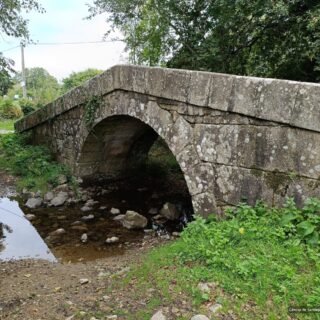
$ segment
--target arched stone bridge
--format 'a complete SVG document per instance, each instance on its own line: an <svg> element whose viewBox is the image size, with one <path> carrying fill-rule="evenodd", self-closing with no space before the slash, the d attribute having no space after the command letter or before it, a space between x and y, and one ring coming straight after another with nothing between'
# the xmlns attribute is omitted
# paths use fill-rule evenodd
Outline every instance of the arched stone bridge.
<svg viewBox="0 0 320 320"><path fill-rule="evenodd" d="M206 215L228 205L235 205L244 197L251 203L262 198L270 204L282 204L286 196L293 196L300 203L308 196L320 196L320 85L307 83L191 71L131 66L115 66L81 86L74 89L50 104L16 123L17 132L33 131L34 143L46 145L62 163L70 166L76 175L85 176L100 172L117 177L144 161L150 147L158 135L164 139L181 167L192 199L195 212Z"/></svg>

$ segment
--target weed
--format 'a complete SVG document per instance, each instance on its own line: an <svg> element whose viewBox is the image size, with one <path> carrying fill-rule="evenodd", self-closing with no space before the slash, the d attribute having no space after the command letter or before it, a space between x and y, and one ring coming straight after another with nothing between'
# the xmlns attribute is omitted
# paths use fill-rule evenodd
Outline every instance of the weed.
<svg viewBox="0 0 320 320"><path fill-rule="evenodd" d="M29 144L30 138L28 134L10 134L6 135L0 136L0 168L8 171L19 178L17 184L18 189L26 188L29 190L45 192L48 188L50 186L54 187L58 185L58 177L62 174L66 176L69 182L76 190L76 183L72 177L69 169L53 160L49 151L45 148L41 146L34 146Z"/></svg>

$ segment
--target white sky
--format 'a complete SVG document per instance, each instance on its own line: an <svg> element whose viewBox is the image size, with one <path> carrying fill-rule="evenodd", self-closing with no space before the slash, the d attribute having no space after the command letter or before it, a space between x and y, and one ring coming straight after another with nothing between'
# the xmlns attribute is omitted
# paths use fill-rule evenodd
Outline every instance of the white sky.
<svg viewBox="0 0 320 320"><path fill-rule="evenodd" d="M87 0L38 0L46 10L46 13L41 14L34 12L27 13L31 38L34 42L68 42L101 41L105 32L109 29L105 20L106 16L102 15L90 20L83 20L88 14ZM112 42L110 43L71 45L48 46L38 45L30 45L25 48L25 63L27 68L36 67L43 67L51 74L60 80L74 71L80 71L89 68L95 68L104 70L116 64L127 62L127 55L124 51L125 45L121 42ZM20 49L18 48L3 53L5 56L14 60L16 70L21 70L21 58ZM0 38L0 52L20 44L20 40L12 38ZM121 39L121 34L113 34L110 38L117 36Z"/></svg>

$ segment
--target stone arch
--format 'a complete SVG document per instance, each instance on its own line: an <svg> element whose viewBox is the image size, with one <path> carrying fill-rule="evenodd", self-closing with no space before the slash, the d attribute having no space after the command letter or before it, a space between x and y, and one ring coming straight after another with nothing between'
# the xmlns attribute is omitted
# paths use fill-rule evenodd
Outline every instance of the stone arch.
<svg viewBox="0 0 320 320"><path fill-rule="evenodd" d="M101 170L105 174L112 176L120 176L126 172L125 168L130 170L143 162L149 149L158 136L162 138L177 161L184 176L192 201L194 212L205 216L216 211L216 205L214 194L214 173L212 165L201 162L193 143L194 135L193 128L183 117L160 108L156 102L130 98L123 94L115 94L104 97L104 102L97 112L91 131L82 128L82 133L80 151L76 158L76 171L79 176L89 175Z"/></svg>

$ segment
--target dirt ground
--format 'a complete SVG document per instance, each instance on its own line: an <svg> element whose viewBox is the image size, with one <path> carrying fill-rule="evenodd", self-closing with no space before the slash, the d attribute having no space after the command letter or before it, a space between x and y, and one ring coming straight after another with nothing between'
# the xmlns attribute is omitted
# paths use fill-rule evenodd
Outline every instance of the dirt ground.
<svg viewBox="0 0 320 320"><path fill-rule="evenodd" d="M115 317L113 311L124 309L139 308L143 302L131 301L126 300L125 293L111 290L114 275L123 276L130 270L129 266L139 261L143 256L154 244L149 243L144 246L127 251L124 256L112 257L89 262L73 264L56 264L43 261L32 261L24 260L17 262L0 263L0 319L48 320L61 319L76 319L83 314L83 319L92 319L91 315L100 312L104 314L104 319L126 319L121 317ZM81 285L81 281L86 282Z"/></svg>

